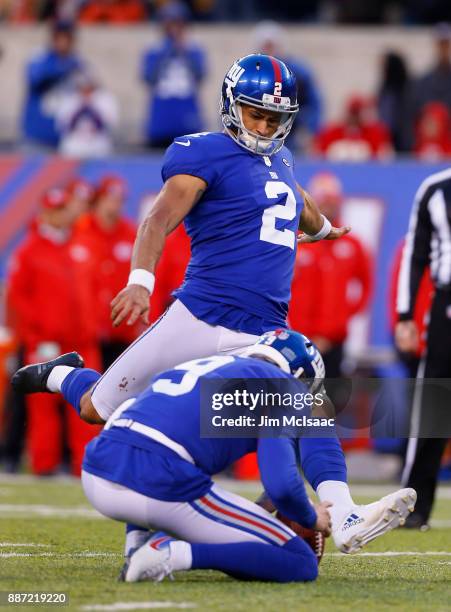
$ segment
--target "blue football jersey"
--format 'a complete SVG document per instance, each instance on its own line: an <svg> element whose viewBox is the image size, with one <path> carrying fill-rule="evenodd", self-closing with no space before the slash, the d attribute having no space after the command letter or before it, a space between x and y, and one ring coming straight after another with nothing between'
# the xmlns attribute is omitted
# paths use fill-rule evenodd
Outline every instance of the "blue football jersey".
<svg viewBox="0 0 451 612"><path fill-rule="evenodd" d="M226 134L221 132L189 135L176 139L166 152L162 169L162 177L164 181L175 175L187 174L202 178L207 184L206 192L185 219L185 226L191 241L191 258L183 285L174 293L195 316L211 324L218 324L233 329L255 334L286 325L286 319L297 244L296 237L303 201L296 187L291 153L285 148L271 157L256 155L242 148Z"/></svg>
<svg viewBox="0 0 451 612"><path fill-rule="evenodd" d="M257 359L228 356L215 356L191 361L156 376L148 387L133 404L121 412L120 418L144 424L160 432L186 449L194 461L194 464L183 459L171 449L142 434L125 427L114 427L114 415L111 426L107 425L100 435L88 444L83 465L84 470L154 498L169 501L190 501L205 495L212 485L211 476L224 470L249 452L257 451L263 485L270 496L283 513L309 527L315 523L316 515L309 502L298 469L299 450L296 439L285 438L206 438L200 436L201 400L201 381L207 379L259 379L258 384L264 385L264 379L294 379L273 365Z"/></svg>

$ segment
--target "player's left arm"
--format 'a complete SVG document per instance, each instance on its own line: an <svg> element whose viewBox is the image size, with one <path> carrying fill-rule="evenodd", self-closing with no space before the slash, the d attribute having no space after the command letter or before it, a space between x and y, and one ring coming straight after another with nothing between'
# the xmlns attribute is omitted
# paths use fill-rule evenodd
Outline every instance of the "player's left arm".
<svg viewBox="0 0 451 612"><path fill-rule="evenodd" d="M269 498L279 512L307 528L311 528L315 525L317 518L315 510L309 500L297 466L297 450L295 441L287 438L279 438L275 439L263 438L258 441L257 457L262 483Z"/></svg>
<svg viewBox="0 0 451 612"><path fill-rule="evenodd" d="M351 228L347 226L337 228L332 226L320 212L318 207L311 195L297 184L297 188L304 201L304 206L300 218L298 229L304 233L298 239L298 243L309 243L324 239L329 240L335 240L350 232Z"/></svg>
<svg viewBox="0 0 451 612"><path fill-rule="evenodd" d="M328 509L331 505L330 501L313 506L308 498L303 481L299 473L298 466L297 444L296 440L287 438L261 438L258 443L257 456L262 483L269 499L277 510L284 516L307 528L311 528L321 532L327 537L331 532L331 521ZM268 512L271 509L267 506Z"/></svg>

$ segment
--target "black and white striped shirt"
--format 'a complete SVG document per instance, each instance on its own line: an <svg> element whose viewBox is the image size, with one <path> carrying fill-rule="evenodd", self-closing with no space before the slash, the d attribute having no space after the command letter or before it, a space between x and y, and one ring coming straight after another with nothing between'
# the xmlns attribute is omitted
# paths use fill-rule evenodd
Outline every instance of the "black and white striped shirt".
<svg viewBox="0 0 451 612"><path fill-rule="evenodd" d="M419 285L426 267L430 265L432 279L436 288L451 289L451 168L432 175L423 181L416 194L410 218L408 231L403 251L397 291L397 310L400 320L408 320L413 318L413 312Z"/></svg>

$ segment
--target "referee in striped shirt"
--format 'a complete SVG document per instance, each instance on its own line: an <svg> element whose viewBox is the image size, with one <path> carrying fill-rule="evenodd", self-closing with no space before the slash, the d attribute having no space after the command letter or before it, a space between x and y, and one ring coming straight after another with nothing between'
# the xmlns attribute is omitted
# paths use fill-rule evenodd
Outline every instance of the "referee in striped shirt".
<svg viewBox="0 0 451 612"><path fill-rule="evenodd" d="M397 291L397 310L399 319L395 331L395 342L400 351L409 353L417 350L419 341L418 330L413 319L413 312L419 285L426 267L430 266L435 293L428 321L426 350L418 367L417 379L430 378L451 378L451 168L429 176L421 185L416 194L403 253ZM407 520L406 527L427 529L434 498L442 456L447 442L447 437L439 438L436 425L433 434L438 437L424 437L425 423L434 419L433 413L446 408L445 423L439 430L444 437L449 435L451 416L451 399L437 402L437 395L432 395L429 386L416 385L413 402L410 427L410 435L406 457L406 462L402 478L404 486L412 487L417 491L418 499L415 510Z"/></svg>

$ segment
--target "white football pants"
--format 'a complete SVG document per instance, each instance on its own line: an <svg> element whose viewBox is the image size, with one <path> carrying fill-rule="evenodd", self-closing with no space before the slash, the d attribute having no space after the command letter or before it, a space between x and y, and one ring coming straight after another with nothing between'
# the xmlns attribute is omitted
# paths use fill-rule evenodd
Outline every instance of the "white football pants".
<svg viewBox="0 0 451 612"><path fill-rule="evenodd" d="M86 497L97 511L108 518L140 526L144 528L160 530L190 543L214 543L219 544L245 542L258 542L282 546L296 535L292 530L258 505L242 497L229 492L214 484L206 495L191 502L168 502L151 498L120 485L83 471L82 476L82 483Z"/></svg>
<svg viewBox="0 0 451 612"><path fill-rule="evenodd" d="M166 370L186 361L221 354L229 354L243 349L255 343L258 336L241 332L233 331L221 326L213 326L198 319L177 299L161 317L124 351L96 383L92 392L91 400L99 416L106 421L116 408L126 400L139 394L147 387L152 377L159 372Z"/></svg>

